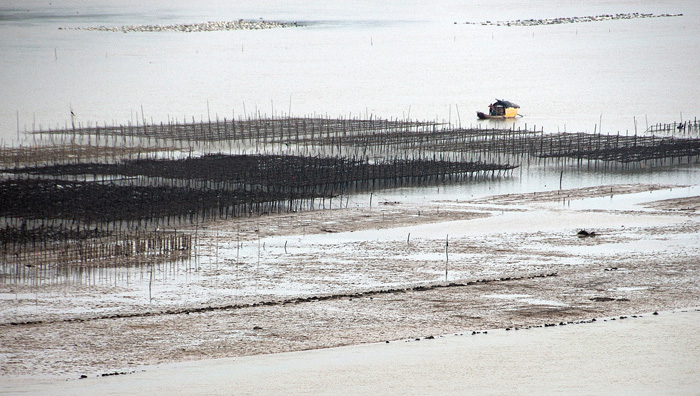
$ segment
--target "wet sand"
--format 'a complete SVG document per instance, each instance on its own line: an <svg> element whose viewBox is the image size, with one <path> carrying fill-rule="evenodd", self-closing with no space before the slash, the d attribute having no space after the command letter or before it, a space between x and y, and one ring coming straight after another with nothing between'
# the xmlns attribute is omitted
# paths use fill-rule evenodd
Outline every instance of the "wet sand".
<svg viewBox="0 0 700 396"><path fill-rule="evenodd" d="M700 386L700 309L622 318L608 318L589 323L517 331L500 329L491 330L486 333L449 335L434 338L275 354L171 364L144 368L130 374L65 381L13 378L5 384L2 394L68 395L80 394L122 395L131 394L172 395L255 395L266 394L323 395L375 395L392 394L415 395L437 394L448 395L558 395L565 394L588 395L614 394L657 395L695 395Z"/></svg>
<svg viewBox="0 0 700 396"><path fill-rule="evenodd" d="M505 196L469 201L436 201L418 204L391 200L378 202L371 208L354 208L273 216L211 224L201 239L205 260L194 275L189 273L154 290L149 303L149 283L133 281L130 285L98 284L38 290L33 285L2 286L0 337L0 374L6 383L39 383L49 376L48 384L68 384L83 375L100 385L108 373L152 372L154 365L182 362L185 366L204 360L224 358L267 359L264 355L390 341L390 345L428 337L436 343L449 335L488 331L490 336L500 332L547 335L551 327L589 329L599 326L602 318L664 312L699 306L700 287L697 283L700 225L691 204L698 199L694 189L680 186L622 185ZM597 232L595 237L579 238L576 233L582 228ZM462 364L446 361L445 376ZM672 342L685 346L689 339L681 333ZM247 243L236 262L236 241ZM654 350L659 340L640 341ZM621 353L620 359L635 359L636 353ZM620 340L604 338L613 348ZM136 374L118 376L129 382ZM211 247L218 246L215 264ZM583 323L575 326L558 326L562 323ZM176 375L184 381L198 379Z"/></svg>

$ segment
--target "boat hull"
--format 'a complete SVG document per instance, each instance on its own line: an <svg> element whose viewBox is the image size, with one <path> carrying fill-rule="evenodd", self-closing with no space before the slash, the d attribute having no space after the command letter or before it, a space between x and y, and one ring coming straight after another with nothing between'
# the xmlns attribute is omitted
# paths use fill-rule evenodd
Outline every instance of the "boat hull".
<svg viewBox="0 0 700 396"><path fill-rule="evenodd" d="M518 108L512 107L507 107L505 110L505 118L515 118L518 114Z"/></svg>
<svg viewBox="0 0 700 396"><path fill-rule="evenodd" d="M477 117L480 119L505 119L514 118L518 115L516 110L515 114L509 114L506 111L506 115L491 115L481 112L477 112Z"/></svg>
<svg viewBox="0 0 700 396"><path fill-rule="evenodd" d="M476 111L476 116L481 120L504 120L508 118L515 118L515 116L510 117L502 115L503 116L493 116L489 114L483 113L480 111Z"/></svg>

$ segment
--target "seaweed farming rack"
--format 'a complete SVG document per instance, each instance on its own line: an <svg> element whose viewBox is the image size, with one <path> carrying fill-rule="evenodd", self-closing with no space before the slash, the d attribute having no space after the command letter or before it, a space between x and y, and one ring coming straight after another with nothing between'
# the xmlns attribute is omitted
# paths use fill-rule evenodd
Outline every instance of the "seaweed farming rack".
<svg viewBox="0 0 700 396"><path fill-rule="evenodd" d="M454 128L439 123L381 119L281 118L254 118L192 122L76 127L30 132L28 145L0 149L0 241L4 266L0 270L0 279L14 279L41 265L65 268L91 267L107 261L116 265L148 265L155 257L163 260L186 259L196 250L198 226L212 220L322 209L347 207L351 195L388 188L466 182L475 179L508 177L515 168L525 166L571 166L586 169L620 170L700 162L700 140L697 121L653 126L643 135L572 133L547 134L543 130Z"/></svg>
<svg viewBox="0 0 700 396"><path fill-rule="evenodd" d="M670 123L661 123L653 125L646 129L646 133L658 135L670 135L688 137L694 137L692 136L700 137L700 121L696 119Z"/></svg>

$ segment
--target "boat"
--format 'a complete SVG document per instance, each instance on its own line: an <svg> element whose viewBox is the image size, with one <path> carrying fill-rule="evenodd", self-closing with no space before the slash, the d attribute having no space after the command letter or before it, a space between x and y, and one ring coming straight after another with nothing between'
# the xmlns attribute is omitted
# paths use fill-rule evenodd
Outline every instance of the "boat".
<svg viewBox="0 0 700 396"><path fill-rule="evenodd" d="M478 111L477 110L477 115L479 119L503 119L514 118L518 115L518 111L520 106L512 102L504 100L499 100L497 98L495 103L489 105L489 112L488 114Z"/></svg>

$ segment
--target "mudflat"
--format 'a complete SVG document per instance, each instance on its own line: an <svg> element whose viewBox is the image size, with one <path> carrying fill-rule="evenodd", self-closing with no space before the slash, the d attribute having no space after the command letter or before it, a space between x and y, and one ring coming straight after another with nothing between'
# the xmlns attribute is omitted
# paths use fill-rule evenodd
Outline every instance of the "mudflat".
<svg viewBox="0 0 700 396"><path fill-rule="evenodd" d="M5 379L36 381L46 377L51 381L153 370L152 365L310 350L361 344L421 340L499 330L513 331L578 324L583 328L607 318L631 317L696 307L699 300L698 269L700 225L694 203L698 198L693 187L631 184L517 195L498 195L487 199L414 203L395 200L375 201L372 207L337 209L214 222L198 232L199 261L181 267L157 267L158 273L125 282L120 272L89 284L58 285L35 283L1 285L0 372ZM594 235L581 236L581 229Z"/></svg>

